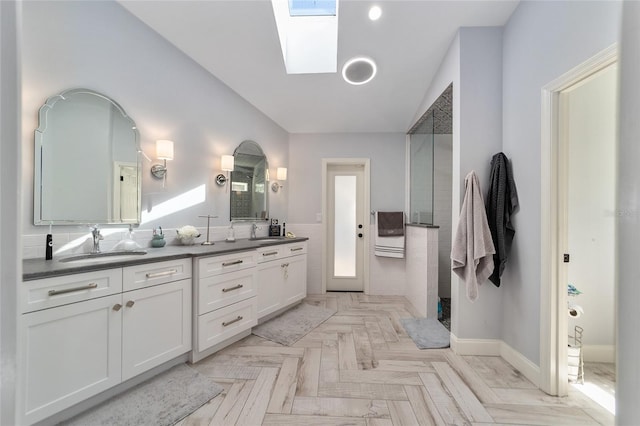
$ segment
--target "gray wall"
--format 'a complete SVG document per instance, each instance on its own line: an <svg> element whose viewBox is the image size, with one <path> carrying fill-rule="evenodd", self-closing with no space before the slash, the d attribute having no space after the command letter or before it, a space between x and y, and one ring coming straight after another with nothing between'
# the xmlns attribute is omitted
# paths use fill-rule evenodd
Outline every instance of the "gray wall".
<svg viewBox="0 0 640 426"><path fill-rule="evenodd" d="M0 360L0 424L6 425L15 424L16 337L17 315L17 292L22 273L20 252L21 244L19 236L20 210L20 187L19 183L21 151L19 141L20 125L20 90L19 20L21 4L13 1L1 1L0 6L0 184L0 256Z"/></svg>
<svg viewBox="0 0 640 426"><path fill-rule="evenodd" d="M541 234L540 196L541 192L541 89L553 80L614 43L618 39L621 2L534 2L520 3L504 29L503 102L503 150L512 161L521 209L513 218L516 233L508 265L503 276L504 282L502 290L505 302L502 307L501 334L502 340L533 362L539 365L540 288Z"/></svg>
<svg viewBox="0 0 640 426"><path fill-rule="evenodd" d="M46 232L32 225L33 132L37 126L38 109L48 97L73 87L85 87L99 91L115 99L136 122L140 132L142 150L155 161L155 139L169 139L174 141L174 161L169 161L166 188L162 188L162 182L151 177L149 169L152 164L143 159L143 210L148 210L189 190L205 184L205 199L193 206L145 224L141 228L151 228L159 225L169 228L190 224L200 227L206 226L206 220L197 215L214 214L220 217L211 221L213 226L229 224L229 193L215 184L214 178L220 171L220 155L232 153L242 140L251 139L259 143L267 155L274 176L276 167L288 165L288 133L115 2L24 2L23 63L23 125L22 132L23 154L23 234ZM287 192L271 198L270 212L275 217L285 217L287 205Z"/></svg>
<svg viewBox="0 0 640 426"><path fill-rule="evenodd" d="M289 155L290 161L289 174L285 191L289 192L289 212L287 220L287 229L309 237L308 276L308 292L312 294L321 292L322 227L317 215L321 213L322 195L322 158L370 158L370 167L371 209L383 211L396 210L405 210L405 164L406 136L401 133L367 133L365 134L294 134L290 135ZM374 239L371 237L369 250L370 266L370 294L405 295L405 259L392 259L373 256Z"/></svg>
<svg viewBox="0 0 640 426"><path fill-rule="evenodd" d="M401 133L363 133L359 134L292 134L290 138L289 155L290 163L288 183L289 187L289 223L316 223L316 214L321 212L321 162L322 158L358 157L371 159L371 210L404 210L405 135Z"/></svg>

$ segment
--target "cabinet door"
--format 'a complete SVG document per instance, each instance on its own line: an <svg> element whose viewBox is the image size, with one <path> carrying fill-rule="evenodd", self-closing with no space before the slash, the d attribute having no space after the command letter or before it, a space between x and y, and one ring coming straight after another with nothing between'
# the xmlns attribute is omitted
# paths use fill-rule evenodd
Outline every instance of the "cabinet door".
<svg viewBox="0 0 640 426"><path fill-rule="evenodd" d="M23 422L29 424L36 422L120 383L121 379L121 312L120 305L122 295L118 294L22 315L19 321L20 351L21 366L20 389L18 400Z"/></svg>
<svg viewBox="0 0 640 426"><path fill-rule="evenodd" d="M283 300L285 306L303 299L306 295L307 255L300 255L282 259L281 263L283 264Z"/></svg>
<svg viewBox="0 0 640 426"><path fill-rule="evenodd" d="M189 279L124 293L122 297L123 324L122 373L123 381L174 358L191 350L191 281Z"/></svg>
<svg viewBox="0 0 640 426"><path fill-rule="evenodd" d="M282 265L286 262L274 261L263 263L258 266L257 281L258 281L257 300L257 311L258 319L263 317L283 307L283 269Z"/></svg>

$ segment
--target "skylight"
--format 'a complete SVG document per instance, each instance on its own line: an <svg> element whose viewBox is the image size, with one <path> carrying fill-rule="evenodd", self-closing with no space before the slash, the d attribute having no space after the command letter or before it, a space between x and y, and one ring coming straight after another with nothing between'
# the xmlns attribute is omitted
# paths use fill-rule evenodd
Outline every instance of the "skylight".
<svg viewBox="0 0 640 426"><path fill-rule="evenodd" d="M292 74L337 73L338 7L338 0L272 0L272 4L282 51L286 72Z"/></svg>
<svg viewBox="0 0 640 426"><path fill-rule="evenodd" d="M289 0L289 10L290 16L336 16L336 5L337 0Z"/></svg>

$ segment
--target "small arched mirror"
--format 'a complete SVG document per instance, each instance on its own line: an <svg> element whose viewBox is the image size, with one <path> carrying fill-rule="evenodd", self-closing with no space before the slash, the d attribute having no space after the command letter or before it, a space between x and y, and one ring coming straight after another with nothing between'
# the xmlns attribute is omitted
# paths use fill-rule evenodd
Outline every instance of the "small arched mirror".
<svg viewBox="0 0 640 426"><path fill-rule="evenodd" d="M231 173L230 184L230 220L268 220L268 175L268 162L259 144L250 140L245 140L234 150L234 169Z"/></svg>
<svg viewBox="0 0 640 426"><path fill-rule="evenodd" d="M39 110L39 126L35 132L34 199L34 224L136 224L140 222L141 195L138 133L135 123L115 101L95 91L84 89L71 89L51 97Z"/></svg>

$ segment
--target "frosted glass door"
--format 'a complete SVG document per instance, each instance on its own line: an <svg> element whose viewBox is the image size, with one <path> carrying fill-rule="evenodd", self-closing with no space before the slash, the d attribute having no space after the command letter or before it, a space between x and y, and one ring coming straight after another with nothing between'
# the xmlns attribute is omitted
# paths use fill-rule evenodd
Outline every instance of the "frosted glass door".
<svg viewBox="0 0 640 426"><path fill-rule="evenodd" d="M353 231L357 228L356 221L356 176L335 176L334 180L335 194L335 199L334 254L334 271L333 275L336 277L354 277L356 273L356 233Z"/></svg>
<svg viewBox="0 0 640 426"><path fill-rule="evenodd" d="M327 192L328 222L327 249L327 291L363 291L364 287L363 259L364 255L364 228L366 219L364 209L364 167L360 165L331 165L327 170L327 180L326 184Z"/></svg>

